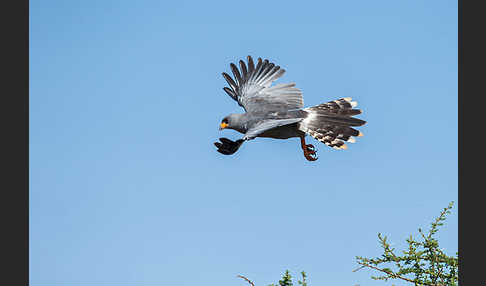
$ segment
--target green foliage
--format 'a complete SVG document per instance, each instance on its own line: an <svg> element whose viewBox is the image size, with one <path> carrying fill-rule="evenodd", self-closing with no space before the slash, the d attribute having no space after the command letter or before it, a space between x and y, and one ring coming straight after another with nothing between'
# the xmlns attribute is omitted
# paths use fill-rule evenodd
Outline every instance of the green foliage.
<svg viewBox="0 0 486 286"><path fill-rule="evenodd" d="M300 280L299 279L298 284L303 286L307 286L307 282L306 280L307 276L305 272L303 271L301 272L302 278L302 280Z"/></svg>
<svg viewBox="0 0 486 286"><path fill-rule="evenodd" d="M378 233L378 238L384 253L380 257L374 258L368 258L357 256L357 262L360 266L356 271L365 268L369 268L374 270L380 272L381 276L372 276L371 278L377 280L400 279L412 283L417 286L458 286L458 253L456 252L455 256L448 256L439 248L439 244L437 240L434 236L438 231L438 227L442 226L453 205L452 201L448 206L442 210L439 216L431 223L431 227L426 235L420 228L418 230L422 241L415 240L412 235L406 240L408 244L408 249L402 251L403 255L396 255L395 249L390 246L386 237ZM271 284L268 286L293 286L292 277L287 269L277 284ZM297 281L300 286L307 286L306 273L301 271L302 279ZM254 283L244 276L238 275L238 277L245 279L251 286L255 286Z"/></svg>
<svg viewBox="0 0 486 286"><path fill-rule="evenodd" d="M439 248L439 244L437 240L434 236L437 232L439 226L442 226L453 205L453 201L447 207L443 209L438 217L431 224L431 228L426 235L419 227L419 233L421 237L421 241L414 239L412 235L406 240L408 244L408 249L402 251L403 255L395 255L395 249L390 246L386 236L378 235L379 241L384 252L381 257L373 258L356 257L357 263L362 266L356 270L364 268L370 268L380 272L381 276L372 276L372 279L378 280L399 279L413 283L415 285L424 285L437 286L442 285L453 286L457 285L458 279L458 253L454 256L448 256Z"/></svg>
<svg viewBox="0 0 486 286"><path fill-rule="evenodd" d="M292 277L287 269L286 271L283 275L281 280L279 280L278 285L281 286L293 286ZM305 272L303 271L301 272L302 278L302 280L298 280L298 284L303 286L307 286L307 282L306 280L307 276ZM273 284L273 283L268 286L276 286L276 284Z"/></svg>

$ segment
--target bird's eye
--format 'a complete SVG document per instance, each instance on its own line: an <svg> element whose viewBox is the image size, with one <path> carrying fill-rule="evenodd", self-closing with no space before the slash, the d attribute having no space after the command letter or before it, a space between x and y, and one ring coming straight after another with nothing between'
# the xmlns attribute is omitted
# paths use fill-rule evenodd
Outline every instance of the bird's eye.
<svg viewBox="0 0 486 286"><path fill-rule="evenodd" d="M228 124L228 120L227 119L223 119L221 123Z"/></svg>

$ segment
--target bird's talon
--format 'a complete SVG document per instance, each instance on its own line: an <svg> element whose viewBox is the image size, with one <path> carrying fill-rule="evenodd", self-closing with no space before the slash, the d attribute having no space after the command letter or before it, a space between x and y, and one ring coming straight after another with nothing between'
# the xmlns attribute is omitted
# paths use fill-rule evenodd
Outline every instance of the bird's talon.
<svg viewBox="0 0 486 286"><path fill-rule="evenodd" d="M315 147L311 144L307 144L306 146L305 144L305 147L307 151L307 152L311 153L315 153L317 151Z"/></svg>
<svg viewBox="0 0 486 286"><path fill-rule="evenodd" d="M318 159L317 156L313 156L309 155L310 156L305 156L305 158L309 161L314 161Z"/></svg>
<svg viewBox="0 0 486 286"><path fill-rule="evenodd" d="M312 151L307 151L309 152L304 152L304 154L305 158L309 161L314 161L318 159L317 154L316 156L316 152Z"/></svg>

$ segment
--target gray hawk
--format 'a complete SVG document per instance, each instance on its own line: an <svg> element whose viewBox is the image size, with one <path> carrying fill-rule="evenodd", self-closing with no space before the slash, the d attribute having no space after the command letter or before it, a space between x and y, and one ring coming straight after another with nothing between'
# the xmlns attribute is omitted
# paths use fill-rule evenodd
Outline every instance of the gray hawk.
<svg viewBox="0 0 486 286"><path fill-rule="evenodd" d="M353 109L358 104L348 97L327 102L312 107L304 108L302 91L295 87L295 83L277 84L272 86L273 82L280 78L284 74L285 70L266 59L258 58L256 66L251 56L247 56L247 65L243 60L239 61L240 70L233 62L230 65L234 78L224 72L222 74L229 86L222 89L247 112L239 114L231 114L223 118L220 124L220 130L227 129L233 129L245 135L236 142L226 138L219 138L220 142L214 142L218 152L227 155L234 154L244 142L259 137L265 137L279 139L286 139L296 137L300 138L301 148L306 159L310 161L317 160L316 150L312 144L306 144L305 138L307 134L330 147L337 149L347 149L345 142L355 142L355 138L364 135L352 127L365 125L366 121L352 117L361 113L361 109Z"/></svg>

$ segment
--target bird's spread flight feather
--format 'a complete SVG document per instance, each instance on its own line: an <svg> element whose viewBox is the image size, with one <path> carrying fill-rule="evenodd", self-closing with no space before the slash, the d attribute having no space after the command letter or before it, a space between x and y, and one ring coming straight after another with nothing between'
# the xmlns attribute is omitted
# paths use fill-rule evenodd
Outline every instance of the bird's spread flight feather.
<svg viewBox="0 0 486 286"><path fill-rule="evenodd" d="M240 71L234 63L230 64L234 79L227 73L222 73L229 86L223 88L226 93L235 100L248 112L283 110L289 110L303 108L303 98L301 90L295 87L295 83L281 84L271 86L274 81L281 77L285 72L285 70L266 60L259 58L255 67L252 57L248 55L248 67L243 61L239 60Z"/></svg>

